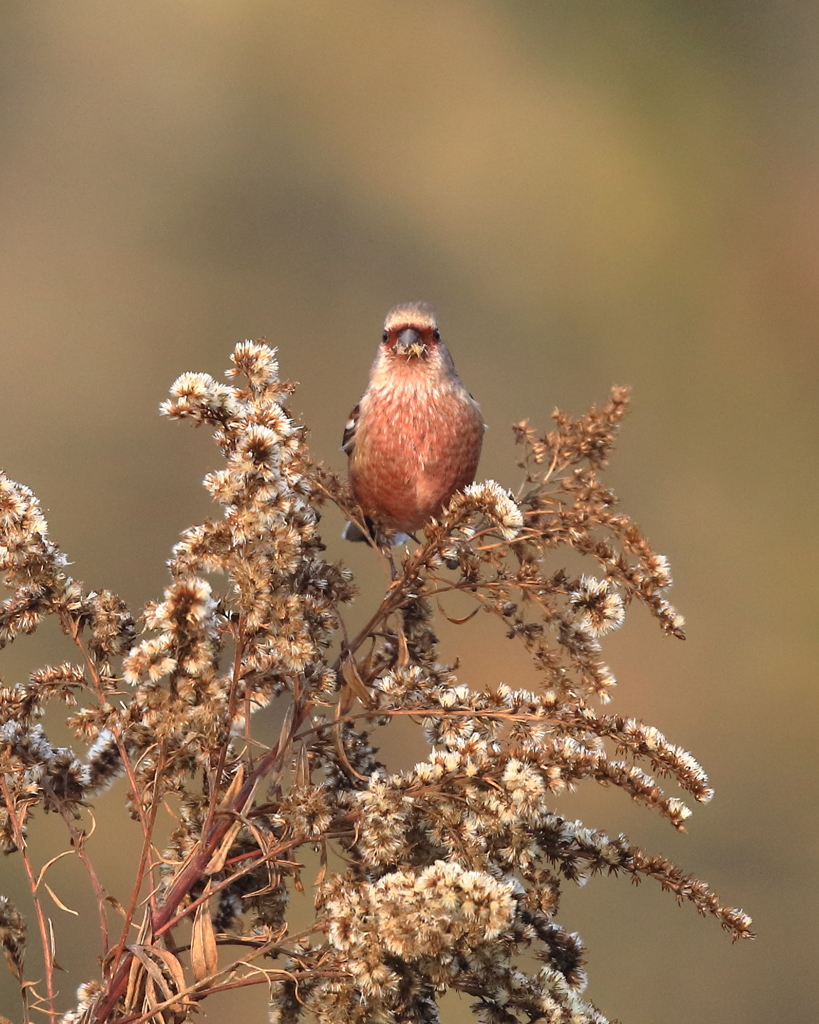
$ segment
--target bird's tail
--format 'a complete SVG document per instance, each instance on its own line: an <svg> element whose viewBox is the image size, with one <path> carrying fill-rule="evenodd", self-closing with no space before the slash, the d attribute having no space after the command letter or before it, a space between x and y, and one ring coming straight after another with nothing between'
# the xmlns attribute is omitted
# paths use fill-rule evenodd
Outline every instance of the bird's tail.
<svg viewBox="0 0 819 1024"><path fill-rule="evenodd" d="M376 530L373 522L368 518L364 521L368 532L364 531L358 524L352 521L347 522L342 533L342 538L352 542L364 542L373 543L374 541L380 545L396 546L401 544L405 544L412 539L410 535L400 532L386 538Z"/></svg>

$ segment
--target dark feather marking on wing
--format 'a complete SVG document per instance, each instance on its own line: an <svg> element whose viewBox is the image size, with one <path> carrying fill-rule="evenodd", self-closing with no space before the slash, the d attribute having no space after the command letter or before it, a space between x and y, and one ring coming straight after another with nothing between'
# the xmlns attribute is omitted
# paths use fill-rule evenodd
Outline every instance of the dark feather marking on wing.
<svg viewBox="0 0 819 1024"><path fill-rule="evenodd" d="M355 437L358 424L360 406L358 404L352 411L344 429L341 449L351 455L355 445Z"/></svg>

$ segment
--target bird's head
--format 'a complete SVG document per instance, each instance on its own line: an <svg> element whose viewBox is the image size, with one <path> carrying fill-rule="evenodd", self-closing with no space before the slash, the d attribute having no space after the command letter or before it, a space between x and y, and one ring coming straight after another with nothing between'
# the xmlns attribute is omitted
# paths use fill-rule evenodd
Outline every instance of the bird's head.
<svg viewBox="0 0 819 1024"><path fill-rule="evenodd" d="M437 354L440 346L440 336L435 315L429 306L420 302L400 304L393 308L386 317L381 346L381 351L385 357L409 362L415 360L427 360Z"/></svg>

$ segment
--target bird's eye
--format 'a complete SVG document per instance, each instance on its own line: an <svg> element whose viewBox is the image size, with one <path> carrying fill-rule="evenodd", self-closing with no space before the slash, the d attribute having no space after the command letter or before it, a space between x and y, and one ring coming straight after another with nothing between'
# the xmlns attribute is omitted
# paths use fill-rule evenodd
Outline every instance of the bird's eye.
<svg viewBox="0 0 819 1024"><path fill-rule="evenodd" d="M436 328L433 332L433 337L436 342L440 342L440 333L438 329Z"/></svg>
<svg viewBox="0 0 819 1024"><path fill-rule="evenodd" d="M382 340L385 344L388 341L389 335L388 331L386 330L385 329L382 335Z"/></svg>

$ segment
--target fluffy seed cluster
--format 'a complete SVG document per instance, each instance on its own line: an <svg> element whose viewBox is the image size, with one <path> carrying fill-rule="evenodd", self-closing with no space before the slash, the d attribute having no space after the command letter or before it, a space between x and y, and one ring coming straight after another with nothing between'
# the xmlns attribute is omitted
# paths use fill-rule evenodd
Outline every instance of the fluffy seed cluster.
<svg viewBox="0 0 819 1024"><path fill-rule="evenodd" d="M373 884L362 883L356 891L334 879L320 895L327 922L327 936L334 947L349 957L351 970L361 978L363 991L381 996L397 983L393 971L384 970L384 952L411 963L428 960L445 976L457 951L467 952L495 939L511 925L514 906L512 882L503 883L484 873L465 870L455 862L438 861L418 871L395 871L385 874Z"/></svg>
<svg viewBox="0 0 819 1024"><path fill-rule="evenodd" d="M605 1024L605 1017L582 997L586 982L582 941L558 921L562 888L605 873L652 879L739 937L749 936L750 918L723 905L705 883L617 836L610 837L560 812L576 785L593 782L621 791L682 829L691 811L669 783L697 803L711 799L708 779L692 756L637 719L601 713L616 681L602 657L601 640L640 602L670 635L682 637L682 619L665 598L671 573L600 480L628 399L625 390L578 420L556 412L555 429L541 436L524 423L516 427L523 481L514 494L492 481L471 485L456 495L397 566L385 559L385 593L357 634L344 621L355 587L347 569L326 560L320 535L322 508L335 505L347 519L357 514L347 485L309 457L303 429L286 410L292 387L279 381L275 352L262 343L237 345L226 385L201 372L181 375L161 412L211 428L224 464L204 480L221 514L185 531L172 553L164 594L136 618L111 591L87 591L69 575L32 492L0 474L0 567L8 595L0 610L0 646L55 616L73 649L70 661L33 670L28 679L0 688L0 842L28 878L45 965L42 984L26 979L26 923L8 899L0 896L0 940L24 1001L72 1024L151 1019L180 1022L211 993L262 981L270 988L270 1022L437 1022L439 996L449 989L471 996L480 1021ZM100 975L80 984L73 1007L61 1004L53 974L57 957L41 897L45 873L29 841L37 809L63 817L69 850L81 859L97 909L104 953ZM439 660L435 616L451 594L473 601L473 613L456 620L469 644L476 615L504 643L520 643L531 657L532 678L516 686L462 678ZM399 717L417 722L428 743L428 756L406 771L380 760L372 735ZM93 865L94 843L113 839L142 851L131 892L106 894ZM122 776L126 823L85 823L95 796ZM594 570L575 578L561 570L563 547L584 555ZM292 899L310 887L316 906L311 922L291 913ZM77 751L48 738L60 716L77 739Z"/></svg>

